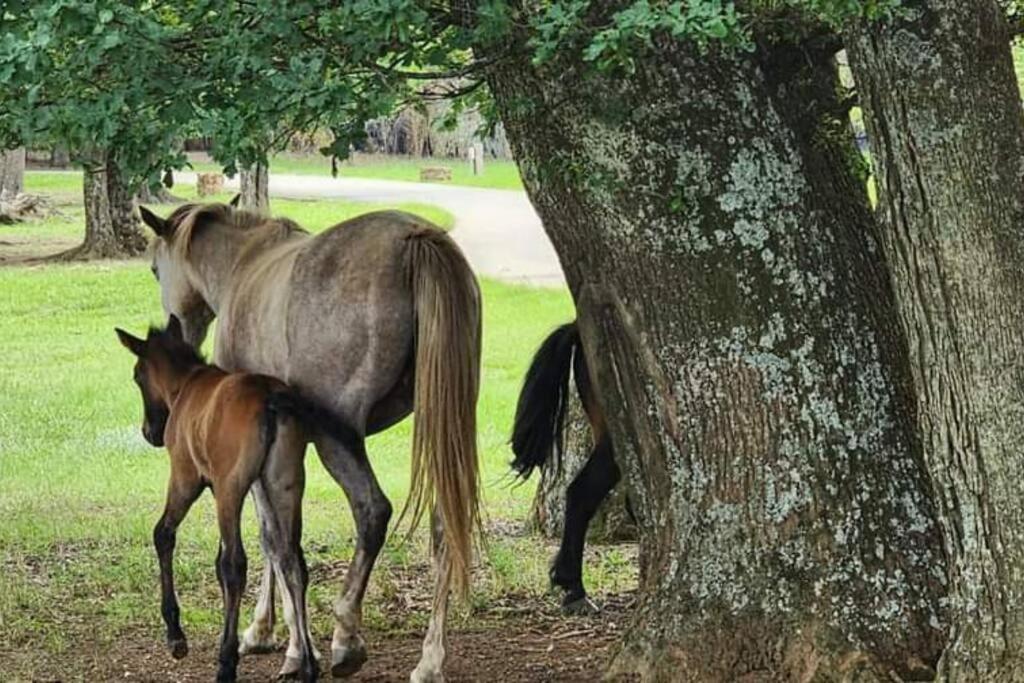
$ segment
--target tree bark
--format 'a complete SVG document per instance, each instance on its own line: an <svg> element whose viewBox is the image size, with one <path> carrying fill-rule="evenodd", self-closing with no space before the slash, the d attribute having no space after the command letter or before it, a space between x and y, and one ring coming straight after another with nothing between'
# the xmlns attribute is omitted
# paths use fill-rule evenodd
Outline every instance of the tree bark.
<svg viewBox="0 0 1024 683"><path fill-rule="evenodd" d="M114 158L108 158L106 169L111 224L119 251L122 255L131 256L144 253L148 245L148 239L143 232L135 200L135 190L123 176Z"/></svg>
<svg viewBox="0 0 1024 683"><path fill-rule="evenodd" d="M564 525L564 521L567 489L589 458L594 446L593 435L574 386L570 380L569 406L565 437L565 448L560 469L555 467L551 461L543 468L534 500L534 523L541 533L550 538L560 538ZM637 539L637 529L627 509L626 487L620 484L609 495L597 510L588 528L587 539L592 542L611 542Z"/></svg>
<svg viewBox="0 0 1024 683"><path fill-rule="evenodd" d="M269 214L269 199L268 186L269 170L267 166L262 164L256 164L251 167L240 171L240 207L247 210L263 214Z"/></svg>
<svg viewBox="0 0 1024 683"><path fill-rule="evenodd" d="M0 152L0 200L9 201L24 191L24 177L26 156L24 147Z"/></svg>
<svg viewBox="0 0 1024 683"><path fill-rule="evenodd" d="M612 668L657 680L862 680L930 676L946 642L945 588L946 560L914 421L914 398L894 298L863 188L831 144L813 144L839 127L834 93L810 115L779 94L783 86L766 80L758 55L728 55L665 39L636 64L631 77L594 75L569 56L535 67L526 50L496 66L489 79L526 186L564 265L595 379L641 526L641 593L633 622ZM605 25L608 16L593 16L588 25Z"/></svg>
<svg viewBox="0 0 1024 683"><path fill-rule="evenodd" d="M85 219L85 237L82 245L58 256L58 258L73 259L112 258L118 256L118 246L110 211L110 203L106 172L104 167L91 166L85 168L83 174L83 184Z"/></svg>
<svg viewBox="0 0 1024 683"><path fill-rule="evenodd" d="M892 265L902 324L909 342L925 452L945 532L953 632L941 669L945 681L1019 680L1024 663L1024 503L1022 499L1024 424L1024 241L1024 127L1010 48L1010 32L1000 8L993 0L909 2L910 15L889 25L860 26L848 34L849 51L875 160L884 247Z"/></svg>
<svg viewBox="0 0 1024 683"><path fill-rule="evenodd" d="M114 161L104 153L95 153L85 165L83 173L83 186L85 217L85 235L83 243L78 247L54 256L56 260L83 260L105 258L121 258L135 256L145 251L147 242L138 220L131 187L123 180Z"/></svg>

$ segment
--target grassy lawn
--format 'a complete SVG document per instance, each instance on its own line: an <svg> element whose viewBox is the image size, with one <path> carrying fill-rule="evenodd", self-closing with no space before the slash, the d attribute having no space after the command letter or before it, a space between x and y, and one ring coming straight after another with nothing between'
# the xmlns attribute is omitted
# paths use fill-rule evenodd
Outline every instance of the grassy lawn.
<svg viewBox="0 0 1024 683"><path fill-rule="evenodd" d="M472 175L468 160L356 154L349 160L339 163L338 170L339 177L351 177L420 182L419 173L422 167L446 167L452 169L452 180L448 184L498 189L522 189L522 183L515 163L511 161L490 159L485 161L483 174L476 176ZM302 156L287 154L281 154L272 158L270 166L271 173L293 174L330 175L332 167L328 158L320 156ZM211 162L192 162L198 171L219 171L221 167Z"/></svg>
<svg viewBox="0 0 1024 683"><path fill-rule="evenodd" d="M3 659L40 651L50 658L87 642L103 644L140 629L160 637L157 569L149 535L161 509L168 468L165 451L149 447L140 435L141 404L131 378L131 357L116 343L114 325L137 332L162 319L158 290L143 260L0 268L0 336L5 340L0 372L0 669L16 679L30 675ZM534 485L510 487L506 468L511 455L506 444L517 393L529 359L546 332L573 314L566 291L522 288L484 280L485 328L482 392L479 407L479 431L487 514L494 528L519 528L528 516ZM312 570L311 614L319 634L330 632L330 604L354 547L354 527L340 490L311 453L309 459L304 543ZM212 638L219 628L220 596L213 568L217 542L211 497L200 500L178 536L177 575L186 629L199 638ZM482 556L472 599L473 610L459 612L462 622L513 593L540 596L546 589L550 548L531 535L493 534ZM367 626L392 632L423 627L428 609L387 610L410 576L426 577L426 543L421 532L409 546L390 539L373 578L366 606ZM0 241L11 234L79 238L82 212L71 191L77 179L72 174L30 173L28 191L46 191L59 198L67 218L0 228ZM368 443L379 480L399 509L408 486L409 420ZM316 230L372 207L348 203L274 201L274 210ZM596 594L621 590L635 581L633 565L616 547L587 562L588 581ZM246 525L251 594L261 562L250 505ZM411 207L443 224L451 219L432 207ZM250 595L243 625L253 605Z"/></svg>

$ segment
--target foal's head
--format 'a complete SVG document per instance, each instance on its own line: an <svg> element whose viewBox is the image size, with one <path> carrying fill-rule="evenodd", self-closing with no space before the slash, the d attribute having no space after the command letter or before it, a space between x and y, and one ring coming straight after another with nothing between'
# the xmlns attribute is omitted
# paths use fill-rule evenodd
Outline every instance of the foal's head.
<svg viewBox="0 0 1024 683"><path fill-rule="evenodd" d="M192 369L204 362L201 357L184 339L180 320L172 315L165 329L150 328L145 339L139 339L121 329L116 329L120 342L135 355L137 359L134 370L134 378L141 391L144 405L143 435L150 444L160 447L164 445L164 433L170 410L169 406L175 397L183 379Z"/></svg>

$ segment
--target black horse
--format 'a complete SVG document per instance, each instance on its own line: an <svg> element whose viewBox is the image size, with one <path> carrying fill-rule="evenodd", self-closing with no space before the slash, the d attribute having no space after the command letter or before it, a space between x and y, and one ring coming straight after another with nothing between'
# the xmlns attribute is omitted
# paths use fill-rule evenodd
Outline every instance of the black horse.
<svg viewBox="0 0 1024 683"><path fill-rule="evenodd" d="M534 469L541 466L554 454L556 467L561 467L570 376L571 372L593 435L594 447L585 464L567 489L563 536L560 547L550 570L551 583L564 590L562 606L565 613L585 613L597 610L587 597L582 580L582 561L587 528L598 507L620 480L621 474L615 460L603 413L597 403L576 323L572 322L559 327L546 338L535 355L527 374L518 400L511 442L515 457L511 466L522 480L528 478Z"/></svg>

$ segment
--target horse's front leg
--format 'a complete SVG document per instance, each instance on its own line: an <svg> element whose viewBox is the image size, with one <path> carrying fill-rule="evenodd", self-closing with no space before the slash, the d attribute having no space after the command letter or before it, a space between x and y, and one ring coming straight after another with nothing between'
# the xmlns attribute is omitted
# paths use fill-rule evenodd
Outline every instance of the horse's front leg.
<svg viewBox="0 0 1024 683"><path fill-rule="evenodd" d="M176 543L176 530L187 514L191 506L202 491L202 484L194 471L179 471L180 468L172 468L172 475L168 488L164 512L153 531L153 540L159 563L162 601L161 609L166 628L166 642L174 659L182 659L188 652L187 641L180 624L180 611L175 592L173 573L173 556Z"/></svg>
<svg viewBox="0 0 1024 683"><path fill-rule="evenodd" d="M392 513L392 506L380 487L370 466L363 441L353 444L345 444L333 438L322 436L316 439L317 450L324 465L332 476L342 487L348 499L356 525L357 539L355 554L346 574L342 590L334 604L335 628L332 641L332 675L339 677L349 676L357 672L367 660L365 642L360 633L362 622L362 603L371 571L385 541L388 523Z"/></svg>
<svg viewBox="0 0 1024 683"><path fill-rule="evenodd" d="M446 621L450 590L449 589L450 580L449 561L444 542L444 528L436 507L432 516L431 539L431 548L435 583L432 610L426 635L423 642L421 659L409 678L411 683L444 683L443 668L446 656L447 637L446 628Z"/></svg>

